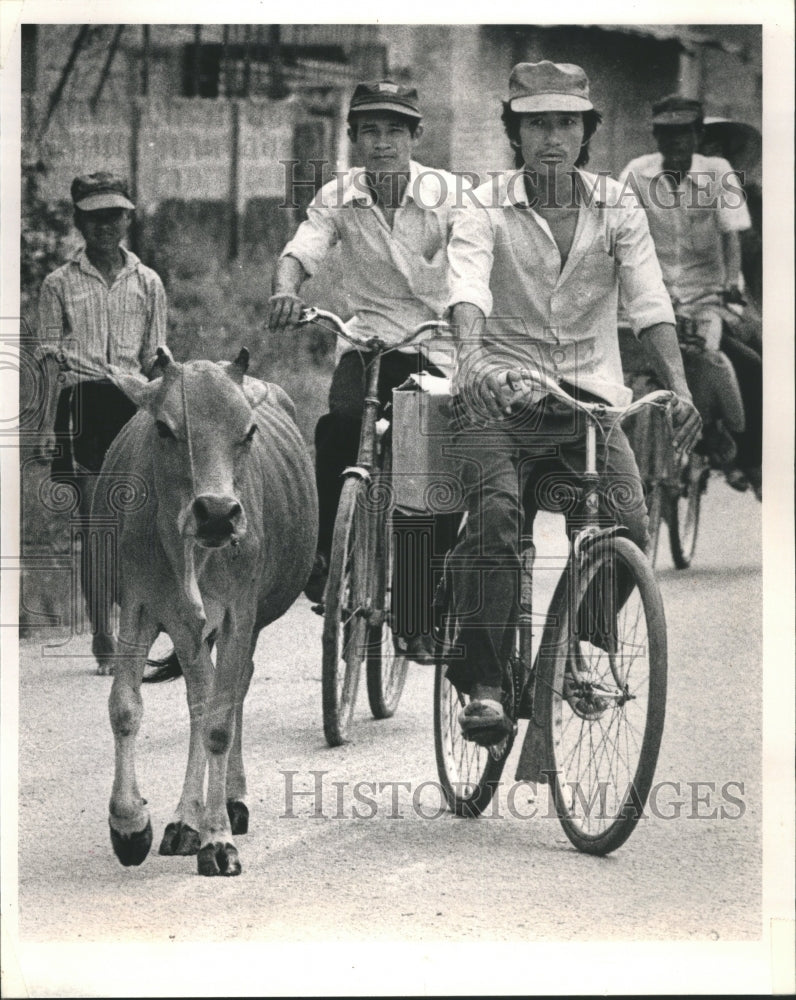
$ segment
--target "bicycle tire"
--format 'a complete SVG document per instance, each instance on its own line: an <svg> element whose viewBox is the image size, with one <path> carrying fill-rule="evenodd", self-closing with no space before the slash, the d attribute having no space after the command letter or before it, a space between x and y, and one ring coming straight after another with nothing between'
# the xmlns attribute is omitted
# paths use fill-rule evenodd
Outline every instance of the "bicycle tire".
<svg viewBox="0 0 796 1000"><path fill-rule="evenodd" d="M701 508L701 497L704 492L709 471L701 457L692 452L688 459L681 467L679 490L671 496L667 520L669 532L670 548L675 567L680 570L689 568L693 560L697 541Z"/></svg>
<svg viewBox="0 0 796 1000"><path fill-rule="evenodd" d="M392 527L391 451L389 443L385 443L381 468L370 492L372 511L373 549L374 553L373 570L374 591L373 606L375 623L369 628L366 677L369 703L373 717L380 720L391 717L396 711L405 685L409 663L408 659L396 651L392 627L392 584L394 543Z"/></svg>
<svg viewBox="0 0 796 1000"><path fill-rule="evenodd" d="M448 661L456 647L456 623L452 611L450 586L447 584L438 608L435 644L437 651L434 691L434 721L435 755L439 779L448 808L458 816L474 818L482 814L491 801L498 787L505 764L514 742L514 731L496 746L485 748L463 738L458 721L459 712L467 703L467 697L459 693L446 677Z"/></svg>
<svg viewBox="0 0 796 1000"><path fill-rule="evenodd" d="M568 580L553 611L556 624L539 653L537 697L545 697L546 770L559 820L569 840L581 852L605 856L625 843L643 814L655 772L664 725L667 681L667 645L664 609L654 572L637 546L625 537L610 536L597 541L584 554L578 571L567 568ZM593 605L594 593L588 586L600 574L605 593L613 594L617 567L621 565L633 586L627 601L614 617L616 624L590 633L604 648L581 638L583 626L573 627Z"/></svg>
<svg viewBox="0 0 796 1000"><path fill-rule="evenodd" d="M344 482L336 515L325 595L325 606L322 642L322 699L324 734L330 747L340 746L346 741L355 704L362 662L366 658L367 622L360 612L363 586L367 579L368 560L366 483L357 477L351 477Z"/></svg>

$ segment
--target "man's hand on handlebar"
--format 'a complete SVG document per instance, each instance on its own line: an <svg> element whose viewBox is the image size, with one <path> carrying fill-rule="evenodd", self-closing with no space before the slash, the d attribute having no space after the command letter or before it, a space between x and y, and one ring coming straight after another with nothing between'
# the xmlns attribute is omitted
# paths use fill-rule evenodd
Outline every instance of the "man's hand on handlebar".
<svg viewBox="0 0 796 1000"><path fill-rule="evenodd" d="M539 386L528 369L507 369L502 371L494 370L480 376L471 382L470 391L476 395L491 418L496 419L511 414L524 405L528 404L539 392Z"/></svg>
<svg viewBox="0 0 796 1000"><path fill-rule="evenodd" d="M672 442L676 451L688 454L697 442L701 434L702 422L700 415L690 398L675 395L670 410L670 416L672 427Z"/></svg>
<svg viewBox="0 0 796 1000"><path fill-rule="evenodd" d="M269 297L268 329L273 330L283 330L289 326L297 324L301 316L302 311L306 308L304 301L297 295L289 292L279 292Z"/></svg>

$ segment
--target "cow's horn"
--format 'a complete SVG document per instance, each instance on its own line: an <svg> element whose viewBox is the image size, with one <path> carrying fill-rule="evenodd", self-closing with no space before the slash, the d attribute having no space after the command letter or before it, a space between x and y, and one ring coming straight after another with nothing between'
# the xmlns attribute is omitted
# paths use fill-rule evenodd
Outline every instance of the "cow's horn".
<svg viewBox="0 0 796 1000"><path fill-rule="evenodd" d="M247 348L243 346L234 362L229 366L228 371L233 380L240 384L243 384L243 377L249 366L249 353Z"/></svg>
<svg viewBox="0 0 796 1000"><path fill-rule="evenodd" d="M174 358L168 346L159 346L156 351L157 357L156 363L164 370L171 364L174 363Z"/></svg>

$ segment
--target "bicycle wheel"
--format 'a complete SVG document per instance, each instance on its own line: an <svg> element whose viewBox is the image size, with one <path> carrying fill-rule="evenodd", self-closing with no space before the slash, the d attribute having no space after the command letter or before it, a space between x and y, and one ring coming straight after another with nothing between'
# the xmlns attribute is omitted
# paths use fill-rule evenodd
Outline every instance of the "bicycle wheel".
<svg viewBox="0 0 796 1000"><path fill-rule="evenodd" d="M669 511L668 522L670 545L673 561L677 569L686 569L691 565L697 540L702 495L705 491L709 474L709 468L704 457L692 452L687 461L681 465L679 490L672 497Z"/></svg>
<svg viewBox="0 0 796 1000"><path fill-rule="evenodd" d="M389 718L396 712L405 684L409 663L408 659L396 651L392 628L392 612L393 536L391 510L391 452L389 444L385 444L381 471L375 478L368 495L372 509L373 548L374 552L373 577L374 582L371 624L368 631L367 668L366 674L368 698L373 716L378 719Z"/></svg>
<svg viewBox="0 0 796 1000"><path fill-rule="evenodd" d="M450 586L440 602L436 640L438 659L436 667L434 691L434 718L435 752L438 775L448 807L458 816L478 817L489 804L497 788L506 761L514 741L513 733L494 746L482 747L463 738L458 721L459 712L467 705L467 697L459 693L446 677L447 665L462 647L457 646L456 624L450 604Z"/></svg>
<svg viewBox="0 0 796 1000"><path fill-rule="evenodd" d="M652 568L638 548L628 538L611 536L595 543L584 556L579 570L567 569L569 577L554 611L555 626L540 651L537 696L546 699L547 770L559 819L568 838L582 852L604 856L624 843L641 817L654 776L664 723L667 679L666 625L661 597ZM624 585L632 588L620 610L616 599L618 575Z"/></svg>
<svg viewBox="0 0 796 1000"><path fill-rule="evenodd" d="M325 596L325 608L322 647L322 696L324 733L329 746L339 746L345 741L356 699L361 665L366 655L367 623L363 613L363 589L367 583L368 557L368 521L366 491L368 485L358 478L349 478L344 483L336 516Z"/></svg>

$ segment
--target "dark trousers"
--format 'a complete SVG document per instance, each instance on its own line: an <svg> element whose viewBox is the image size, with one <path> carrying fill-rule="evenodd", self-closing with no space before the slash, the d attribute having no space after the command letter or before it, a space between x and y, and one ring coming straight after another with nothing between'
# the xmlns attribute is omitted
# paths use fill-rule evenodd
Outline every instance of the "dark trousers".
<svg viewBox="0 0 796 1000"><path fill-rule="evenodd" d="M329 412L320 418L315 429L316 478L319 501L319 550L329 557L336 514L343 482L342 475L345 468L356 463L358 453L366 388L366 367L374 356L350 351L341 358L333 374L329 395ZM442 556L449 547L460 515L440 515L417 518L396 513L393 518L395 537L395 563L394 592L396 596L396 629L405 637L431 633L431 605L435 584L435 576L431 568L432 554ZM382 356L378 386L378 395L383 415L391 403L393 390L413 374L426 370L437 375L443 374L421 354L393 352Z"/></svg>
<svg viewBox="0 0 796 1000"><path fill-rule="evenodd" d="M52 470L53 475L70 474L77 471L75 463L91 472L98 472L110 445L121 429L136 412L136 406L111 382L99 381L95 382L82 382L61 392L56 406L55 431L62 454L53 461Z"/></svg>
<svg viewBox="0 0 796 1000"><path fill-rule="evenodd" d="M531 530L538 509L564 513L569 535L578 528L579 505L575 502L585 466L585 417L557 400L549 398L513 418L475 427L461 403L455 406L453 421L457 456L462 459L462 474L468 518L466 529L453 552L452 569L454 604L460 625L459 640L464 647L463 659L448 666L448 678L466 694L476 684L501 687L502 667L510 653L513 630L508 627L517 610L522 535ZM622 428L615 428L606 446L598 433L597 468L604 471L600 491L600 522L625 525L632 540L645 552L649 543L647 513L641 481L632 450ZM616 609L622 606L630 592L626 582L617 579Z"/></svg>
<svg viewBox="0 0 796 1000"><path fill-rule="evenodd" d="M91 554L88 519L95 473L100 471L105 455L113 440L136 411L135 405L110 381L80 382L62 391L58 399L54 431L62 453L53 460L51 471L54 478L70 483L77 491L83 539L81 550L80 570L81 588L89 609L89 614L94 628L107 632L108 605L113 591L112 583L103 578L96 579L92 564L102 565L102 560Z"/></svg>
<svg viewBox="0 0 796 1000"><path fill-rule="evenodd" d="M742 397L745 415L745 430L734 435L737 448L736 464L741 470L758 474L762 464L762 407L763 380L761 356L751 347L726 333L721 340L721 349L731 361L736 374Z"/></svg>

